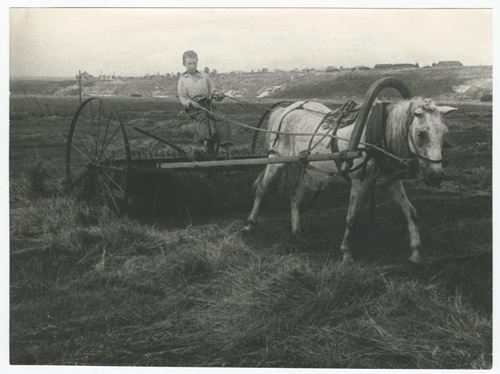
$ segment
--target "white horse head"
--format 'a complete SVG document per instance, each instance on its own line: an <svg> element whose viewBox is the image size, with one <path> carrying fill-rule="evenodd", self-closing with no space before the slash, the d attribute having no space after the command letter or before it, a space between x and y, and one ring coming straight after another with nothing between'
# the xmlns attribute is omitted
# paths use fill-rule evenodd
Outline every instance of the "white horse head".
<svg viewBox="0 0 500 374"><path fill-rule="evenodd" d="M442 151L444 138L448 131L447 126L443 123L442 116L457 109L449 106L436 106L432 99L426 99L416 98L411 100L405 101L391 105L388 111L388 116L386 128L386 138L389 151L400 157L411 158L416 158L419 166L422 172L425 183L429 186L439 186L443 178L442 161Z"/></svg>

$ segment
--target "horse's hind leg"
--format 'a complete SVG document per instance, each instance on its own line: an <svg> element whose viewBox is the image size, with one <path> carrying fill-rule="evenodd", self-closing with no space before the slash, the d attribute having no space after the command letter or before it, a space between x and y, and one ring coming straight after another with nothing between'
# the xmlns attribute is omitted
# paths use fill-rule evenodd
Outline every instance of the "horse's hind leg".
<svg viewBox="0 0 500 374"><path fill-rule="evenodd" d="M352 262L353 260L350 248L350 243L351 231L354 226L365 196L372 183L371 178L365 179L362 183L358 178L353 178L352 181L349 204L346 222L346 227L340 248L342 253L344 262Z"/></svg>
<svg viewBox="0 0 500 374"><path fill-rule="evenodd" d="M262 201L269 188L279 175L281 171L285 164L269 164L266 168L264 172L259 176L255 183L255 191L254 202L252 210L246 221L245 225L243 229L246 232L252 232L257 222L258 215ZM272 155L269 157L273 157Z"/></svg>
<svg viewBox="0 0 500 374"><path fill-rule="evenodd" d="M424 262L423 256L421 254L421 243L419 231L417 224L417 216L416 211L406 195L403 185L401 181L397 181L387 185L382 185L383 189L393 201L399 205L405 214L408 224L408 229L410 241L410 246L411 254L408 261L419 264Z"/></svg>
<svg viewBox="0 0 500 374"><path fill-rule="evenodd" d="M296 238L300 235L301 231L300 220L300 214L299 209L305 193L306 189L305 183L302 179L297 185L292 196L291 201L291 216L292 232L292 236Z"/></svg>
<svg viewBox="0 0 500 374"><path fill-rule="evenodd" d="M314 195L311 202L309 204L303 211L308 209L313 205L314 201L318 196L320 192L324 185L322 178L325 176L321 175L318 177L313 174L309 170L309 172L303 174L303 175L295 187L291 199L291 214L292 232L292 236L297 237L301 234L300 213L300 208L304 198L306 191L315 191Z"/></svg>

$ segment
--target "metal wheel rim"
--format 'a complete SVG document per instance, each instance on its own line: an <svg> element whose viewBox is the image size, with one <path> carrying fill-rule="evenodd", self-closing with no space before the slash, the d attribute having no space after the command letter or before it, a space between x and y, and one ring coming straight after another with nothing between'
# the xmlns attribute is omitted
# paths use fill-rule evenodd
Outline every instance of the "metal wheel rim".
<svg viewBox="0 0 500 374"><path fill-rule="evenodd" d="M93 203L104 203L117 213L121 214L125 212L129 197L129 182L131 167L131 155L129 142L125 127L118 113L108 101L98 98L89 98L80 104L73 116L67 138L66 153L66 181L68 191L75 193L77 197Z"/></svg>

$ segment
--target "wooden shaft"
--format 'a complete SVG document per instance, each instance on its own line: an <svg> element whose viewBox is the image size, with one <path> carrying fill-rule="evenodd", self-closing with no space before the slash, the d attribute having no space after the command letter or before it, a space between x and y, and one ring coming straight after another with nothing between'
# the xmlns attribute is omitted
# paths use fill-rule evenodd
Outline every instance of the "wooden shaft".
<svg viewBox="0 0 500 374"><path fill-rule="evenodd" d="M393 77L386 77L378 80L371 85L365 96L354 125L348 148L350 150L358 149L359 143L368 118L373 104L378 94L383 90L389 88L396 89L404 99L411 99L411 91L401 79Z"/></svg>
<svg viewBox="0 0 500 374"><path fill-rule="evenodd" d="M193 171L205 169L229 168L243 166L254 166L283 163L291 163L298 162L301 158L298 156L288 156L286 157L275 157L233 160L235 159L215 161L184 162L174 163L158 163L158 168L138 168L137 170L141 172L178 171ZM309 162L335 160L341 160L361 157L362 153L361 151L349 151L344 153L312 154L305 158Z"/></svg>

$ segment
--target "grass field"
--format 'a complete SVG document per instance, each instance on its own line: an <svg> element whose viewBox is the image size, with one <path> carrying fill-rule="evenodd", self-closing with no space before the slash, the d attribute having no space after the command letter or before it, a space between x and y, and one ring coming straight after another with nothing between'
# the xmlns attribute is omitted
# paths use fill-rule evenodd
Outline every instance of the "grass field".
<svg viewBox="0 0 500 374"><path fill-rule="evenodd" d="M290 169L288 181L282 181L270 198L255 236L242 236L241 225L252 203L251 183L257 172L202 176L197 203L173 209L154 201L133 200L129 216L117 217L106 208L83 205L63 194L65 136L79 100L53 97L12 97L10 103L10 364L249 367L488 369L492 364L492 107L486 104L457 104L459 110L447 118L452 148L447 149L448 170L459 177L458 181L446 181L439 190L427 188L420 180L405 182L409 196L418 211L423 245L430 262L423 267L414 267L406 262L407 237L402 213L382 195L377 195L379 230L370 232L367 214L361 216L354 245L355 264L341 267L339 248L348 202L348 187L342 183L323 194L303 216L304 239L296 241L289 238L290 224L287 197L294 172ZM131 128L136 125L186 147L192 138L179 104L170 100L142 99L110 99L125 122L135 158L164 152L162 147L147 140ZM219 106L221 113L244 123L255 124L263 111L227 101ZM235 140L242 151L248 146L252 133L245 129L235 129Z"/></svg>

